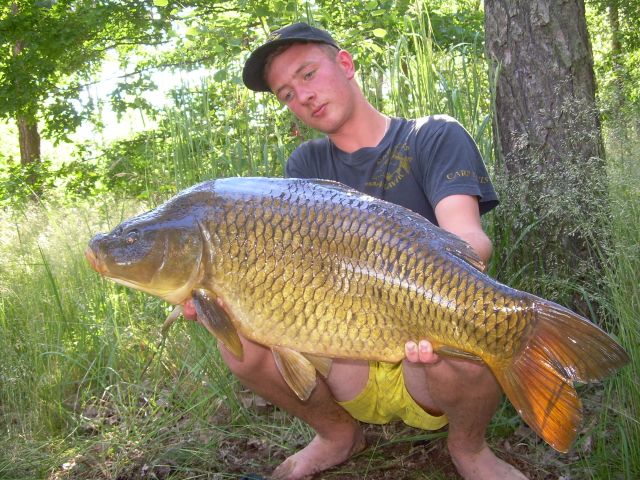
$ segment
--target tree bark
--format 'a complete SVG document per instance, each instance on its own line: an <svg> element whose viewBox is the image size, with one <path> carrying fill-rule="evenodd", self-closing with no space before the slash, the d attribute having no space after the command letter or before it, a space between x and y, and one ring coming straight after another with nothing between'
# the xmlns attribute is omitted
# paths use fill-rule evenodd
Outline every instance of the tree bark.
<svg viewBox="0 0 640 480"><path fill-rule="evenodd" d="M21 160L21 164L26 165L35 162L40 161L41 155L40 147L41 141L36 122L25 117L22 116L17 119Z"/></svg>
<svg viewBox="0 0 640 480"><path fill-rule="evenodd" d="M39 134L36 120L25 115L21 115L16 120L18 128L21 162L22 165L27 165L35 162L39 162L41 158L41 139ZM21 39L13 46L13 56L19 56L24 50L24 43ZM17 16L18 10L18 5L14 2L12 5L12 14ZM32 185L35 181L35 179L31 176L27 179Z"/></svg>
<svg viewBox="0 0 640 480"><path fill-rule="evenodd" d="M518 170L526 167L527 158L532 154L541 154L546 162L565 161L568 157L585 159L602 156L598 116L595 109L595 93L596 89L591 48L587 30L583 0L485 0L485 29L487 54L493 65L492 71L496 89L496 97L498 144L504 157L514 152L530 154L513 156L513 161L505 163L506 170ZM575 142L576 129L591 135L583 141ZM579 118L567 118L566 113L575 114L581 110ZM499 65L499 75L494 76Z"/></svg>
<svg viewBox="0 0 640 480"><path fill-rule="evenodd" d="M599 242L605 215L601 209L606 203L606 184L600 124L595 102L596 88L591 47L587 29L584 0L485 0L485 38L487 55L490 62L490 76L495 95L494 137L497 150L497 175L502 186L503 229L501 241L510 246L518 239L521 251L514 255L522 265L530 264L534 275L545 275L572 284L578 276L587 281L587 266L593 265L594 241Z"/></svg>

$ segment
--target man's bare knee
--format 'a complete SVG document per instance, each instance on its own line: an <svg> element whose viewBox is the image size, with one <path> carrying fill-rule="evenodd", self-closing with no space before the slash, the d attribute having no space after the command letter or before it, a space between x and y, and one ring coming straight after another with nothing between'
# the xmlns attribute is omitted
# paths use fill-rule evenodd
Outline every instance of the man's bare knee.
<svg viewBox="0 0 640 480"><path fill-rule="evenodd" d="M449 363L452 369L460 376L466 378L476 379L484 377L488 375L492 375L488 366L484 363L473 361L453 359L449 359Z"/></svg>
<svg viewBox="0 0 640 480"><path fill-rule="evenodd" d="M485 397L490 398L492 402L500 393L500 388L489 368L484 364L470 361L447 358L443 358L439 363L431 365L424 365L413 363L405 363L405 386L413 398L424 408L430 411L446 411L451 407L467 401L471 398Z"/></svg>
<svg viewBox="0 0 640 480"><path fill-rule="evenodd" d="M476 388L482 388L499 389L499 386L495 377L488 366L483 363L471 361L457 360L451 360L452 368L456 373L460 382L461 382L465 385Z"/></svg>
<svg viewBox="0 0 640 480"><path fill-rule="evenodd" d="M252 342L241 337L241 341L243 346L243 357L241 360L228 350L222 343L218 343L221 356L223 360L235 376L242 378L250 378L259 375L263 375L273 362L272 354L270 349L262 345Z"/></svg>

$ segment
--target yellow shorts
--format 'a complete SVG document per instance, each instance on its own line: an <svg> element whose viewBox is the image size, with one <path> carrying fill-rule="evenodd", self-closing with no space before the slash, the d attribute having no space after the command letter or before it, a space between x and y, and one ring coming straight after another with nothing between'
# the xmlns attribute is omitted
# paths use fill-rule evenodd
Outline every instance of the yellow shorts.
<svg viewBox="0 0 640 480"><path fill-rule="evenodd" d="M365 423L384 424L396 419L400 419L409 426L427 430L436 430L449 423L446 415L436 417L429 414L416 403L405 387L402 362L395 364L371 361L368 381L362 392L354 399L344 402L338 402L346 411L356 419Z"/></svg>

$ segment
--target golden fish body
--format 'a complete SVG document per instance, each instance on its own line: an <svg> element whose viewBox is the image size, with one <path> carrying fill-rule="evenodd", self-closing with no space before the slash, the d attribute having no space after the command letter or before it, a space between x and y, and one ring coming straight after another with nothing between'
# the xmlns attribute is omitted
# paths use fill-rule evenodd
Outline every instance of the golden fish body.
<svg viewBox="0 0 640 480"><path fill-rule="evenodd" d="M523 333L530 327L533 311L530 298L490 279L466 261L480 263L467 245L406 209L345 189L336 191L335 185L297 181L264 182L252 180L263 188L248 188L249 194L219 196L218 214L211 215L204 224L207 231L215 232L215 252L203 284L225 301L245 336L259 343L291 347L299 351L335 357L361 358L395 362L404 358L404 344L407 340L428 337L431 341L496 360L512 356L522 343Z"/></svg>
<svg viewBox="0 0 640 480"><path fill-rule="evenodd" d="M466 243L403 207L372 198L333 182L295 179L237 178L205 182L181 193L157 209L127 221L107 235L98 235L92 240L87 255L95 269L121 283L152 293L176 304L193 297L200 321L239 357L243 356L238 334L272 348L278 367L291 387L304 400L315 386L315 368L326 370L325 358L351 358L398 362L404 357L404 345L408 340L429 339L439 353L486 362L526 422L556 449L567 451L580 421L580 402L571 382L598 380L629 361L623 349L593 323L558 305L501 284L480 272L481 262Z"/></svg>

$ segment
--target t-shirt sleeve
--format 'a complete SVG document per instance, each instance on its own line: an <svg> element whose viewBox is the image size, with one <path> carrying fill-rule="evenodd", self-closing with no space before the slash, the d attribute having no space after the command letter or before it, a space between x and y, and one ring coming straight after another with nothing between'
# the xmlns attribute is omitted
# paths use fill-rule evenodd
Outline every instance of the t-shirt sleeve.
<svg viewBox="0 0 640 480"><path fill-rule="evenodd" d="M441 116L432 121L437 122L436 128L423 138L421 160L423 177L422 181L430 202L433 208L445 197L459 194L477 196L481 214L488 212L498 204L498 198L491 181L482 158L475 142L463 126L451 117Z"/></svg>

